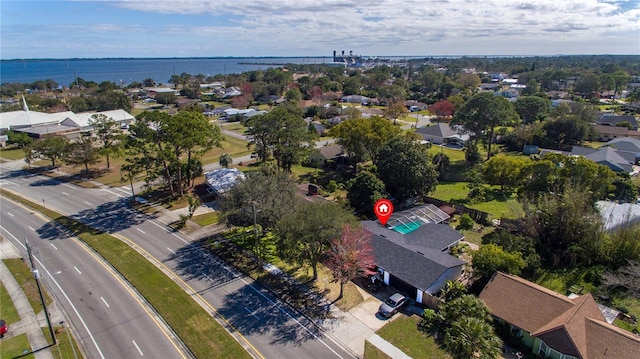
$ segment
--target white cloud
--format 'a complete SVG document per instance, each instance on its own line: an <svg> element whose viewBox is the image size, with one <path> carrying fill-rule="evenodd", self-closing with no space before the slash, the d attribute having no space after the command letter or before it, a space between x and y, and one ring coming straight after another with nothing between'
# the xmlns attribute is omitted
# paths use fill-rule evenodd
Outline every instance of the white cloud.
<svg viewBox="0 0 640 359"><path fill-rule="evenodd" d="M167 22L150 25L115 25L105 22L69 30L94 36L94 42L107 41L115 34L127 37L129 47L138 46L137 52L143 54L147 45L152 52L161 51L151 44L145 45L153 35L165 42L174 41L180 44L171 50L186 56L311 55L327 54L331 50L347 49L365 55L415 55L506 54L521 55L575 53L602 53L604 48L609 53L640 53L640 45L631 39L640 38L640 1L596 0L401 0L270 0L231 0L185 1L139 0L135 1L112 1L99 3L101 10L114 7L142 18L148 15L163 15ZM210 17L211 23L190 24L189 16ZM606 39L607 43L598 44L600 39ZM85 46L94 47L89 41Z"/></svg>
<svg viewBox="0 0 640 359"><path fill-rule="evenodd" d="M149 12L195 14L228 15L233 26L227 30L245 31L256 34L273 34L273 29L277 29L280 35L293 31L296 37L321 42L328 36L344 41L351 38L354 44L363 40L361 47L371 46L376 37L412 41L421 40L406 38L412 36L422 37L425 44L436 39L443 41L466 37L495 37L495 41L516 38L523 40L533 40L545 36L552 42L565 38L585 40L594 38L606 32L623 31L638 35L640 20L637 9L623 11L618 2L590 0L569 1L545 0L516 1L500 0L471 2L467 1L327 1L284 0L280 1L180 1L176 2L140 1L119 3L118 6Z"/></svg>

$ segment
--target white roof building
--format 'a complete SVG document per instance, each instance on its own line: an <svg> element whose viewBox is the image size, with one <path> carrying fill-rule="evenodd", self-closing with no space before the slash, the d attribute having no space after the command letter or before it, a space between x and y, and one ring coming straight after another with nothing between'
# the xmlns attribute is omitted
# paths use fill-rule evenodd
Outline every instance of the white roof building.
<svg viewBox="0 0 640 359"><path fill-rule="evenodd" d="M207 184L215 194L222 194L232 188L239 180L243 180L246 178L245 174L237 169L233 168L224 168L220 169L214 170L205 173L205 179Z"/></svg>
<svg viewBox="0 0 640 359"><path fill-rule="evenodd" d="M63 126L67 129L77 128L78 131L83 130L90 129L89 121L94 114L103 114L118 123L129 123L136 119L135 117L122 109L99 112L86 112L77 114L69 111L54 113L48 113L26 110L6 112L0 113L0 132L11 130L51 126L45 133L54 133L53 129L57 126Z"/></svg>

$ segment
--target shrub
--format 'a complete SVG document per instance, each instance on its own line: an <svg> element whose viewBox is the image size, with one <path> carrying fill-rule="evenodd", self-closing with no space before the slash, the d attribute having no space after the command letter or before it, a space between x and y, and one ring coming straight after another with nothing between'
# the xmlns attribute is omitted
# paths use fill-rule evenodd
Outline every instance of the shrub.
<svg viewBox="0 0 640 359"><path fill-rule="evenodd" d="M473 219L466 213L465 213L463 214L462 214L459 221L459 225L455 228L458 230L469 230L473 229L475 223Z"/></svg>
<svg viewBox="0 0 640 359"><path fill-rule="evenodd" d="M337 182L334 180L330 180L326 187L326 190L331 193L335 192L337 190L338 186Z"/></svg>

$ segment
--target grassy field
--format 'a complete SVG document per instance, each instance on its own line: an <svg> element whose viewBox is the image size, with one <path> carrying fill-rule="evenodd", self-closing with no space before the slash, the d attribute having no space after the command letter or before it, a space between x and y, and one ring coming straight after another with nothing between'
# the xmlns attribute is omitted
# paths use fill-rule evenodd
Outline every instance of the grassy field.
<svg viewBox="0 0 640 359"><path fill-rule="evenodd" d="M433 145L428 149L428 153L433 156L437 154L442 153L449 157L451 163L462 161L465 161L465 153L463 150L453 149L448 147L442 146Z"/></svg>
<svg viewBox="0 0 640 359"><path fill-rule="evenodd" d="M20 286L21 286L33 309L36 314L42 311L43 309L35 280L26 261L25 261L20 258L11 258L7 259L3 259L3 261L13 275ZM50 305L53 301L50 295L43 289L43 297L44 295L46 305Z"/></svg>
<svg viewBox="0 0 640 359"><path fill-rule="evenodd" d="M212 212L206 213L200 215L192 216L191 220L202 227L217 223L218 221L219 213L216 211Z"/></svg>
<svg viewBox="0 0 640 359"><path fill-rule="evenodd" d="M220 357L249 358L249 356L221 325L199 305L177 284L141 255L126 244L114 237L96 230L34 203L16 197L2 190L2 194L13 198L31 207L49 217L72 232L72 233L90 246L116 268L147 300L175 331L196 356L200 358L208 358L213 351Z"/></svg>
<svg viewBox="0 0 640 359"><path fill-rule="evenodd" d="M60 326L54 326L54 333L56 337L56 346L50 348L52 354L55 359L66 359L78 357L79 358L83 358L83 357L75 340L71 331L68 327ZM49 328L46 327L41 329L50 344L51 342Z"/></svg>
<svg viewBox="0 0 640 359"><path fill-rule="evenodd" d="M0 281L0 303L2 304L0 307L0 318L4 319L8 325L19 321L20 317L16 309L8 292L2 283Z"/></svg>
<svg viewBox="0 0 640 359"><path fill-rule="evenodd" d="M469 203L467 196L469 192L466 182L456 182L452 183L442 183L438 184L435 191L431 196L437 199L449 202L464 204L467 207L485 212L490 213L493 218L516 218L522 215L522 206L516 200L514 195L506 198L499 193L489 200L484 202L474 203ZM493 188L497 190L498 186Z"/></svg>
<svg viewBox="0 0 640 359"><path fill-rule="evenodd" d="M423 332L418 330L417 325L420 321L419 317L414 315L410 317L402 316L396 318L378 331L377 334L401 350L410 357L418 359L445 358L451 358L445 351L441 349L431 336Z"/></svg>
<svg viewBox="0 0 640 359"><path fill-rule="evenodd" d="M393 359L387 355L372 344L370 342L366 341L365 342L364 359Z"/></svg>
<svg viewBox="0 0 640 359"><path fill-rule="evenodd" d="M9 147L5 149L0 149L0 159L5 160L16 160L23 159L25 158L25 154L23 150L18 148L13 148Z"/></svg>
<svg viewBox="0 0 640 359"><path fill-rule="evenodd" d="M11 359L20 357L22 359L32 359L36 356L33 354L22 356L24 353L30 351L31 349L26 333L22 333L24 334L17 335L11 338L3 338L1 342L2 344L0 348L0 359Z"/></svg>

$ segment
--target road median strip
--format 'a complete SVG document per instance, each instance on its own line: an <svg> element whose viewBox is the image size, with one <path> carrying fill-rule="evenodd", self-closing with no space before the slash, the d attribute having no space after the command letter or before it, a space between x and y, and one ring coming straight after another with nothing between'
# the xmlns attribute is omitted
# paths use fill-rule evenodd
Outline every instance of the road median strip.
<svg viewBox="0 0 640 359"><path fill-rule="evenodd" d="M215 318L200 305L179 285L145 257L118 238L98 230L25 199L1 188L1 194L30 207L48 217L65 228L88 245L114 267L125 279L129 281L157 312L172 328L196 358L209 358L214 352L216 357L235 358L250 358L249 354L241 345L236 337L231 335Z"/></svg>

